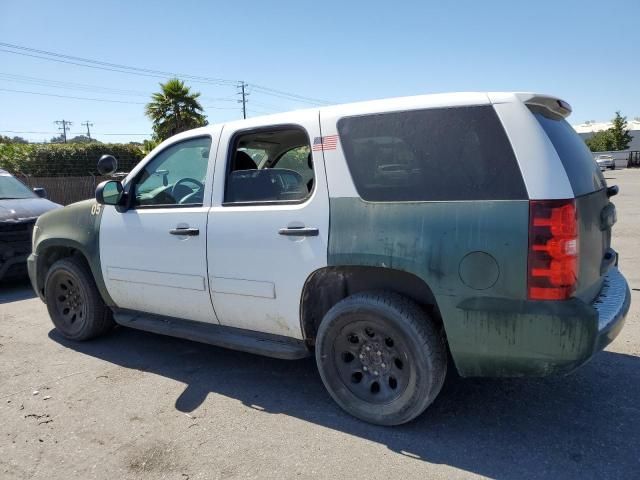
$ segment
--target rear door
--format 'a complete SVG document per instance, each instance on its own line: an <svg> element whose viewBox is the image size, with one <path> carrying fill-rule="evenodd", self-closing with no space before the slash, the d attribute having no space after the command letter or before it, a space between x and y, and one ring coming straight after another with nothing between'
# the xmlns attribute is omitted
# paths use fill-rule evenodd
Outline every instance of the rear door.
<svg viewBox="0 0 640 480"><path fill-rule="evenodd" d="M212 206L209 215L207 248L211 294L218 319L224 325L302 339L300 320L300 299L305 282L312 272L327 265L327 249L329 221L329 205L322 150L311 146L314 139L320 138L318 112L299 112L282 123L265 124L256 119L255 124L243 122L240 130L232 125L225 125L217 155ZM243 165L239 166L241 156Z"/></svg>
<svg viewBox="0 0 640 480"><path fill-rule="evenodd" d="M529 106L529 108L553 145L561 161L576 199L579 227L579 269L576 295L586 301L591 301L599 292L604 274L615 261L614 254L610 248L611 240L611 227L615 221L615 207L608 199L606 180L585 143L566 120L541 107Z"/></svg>

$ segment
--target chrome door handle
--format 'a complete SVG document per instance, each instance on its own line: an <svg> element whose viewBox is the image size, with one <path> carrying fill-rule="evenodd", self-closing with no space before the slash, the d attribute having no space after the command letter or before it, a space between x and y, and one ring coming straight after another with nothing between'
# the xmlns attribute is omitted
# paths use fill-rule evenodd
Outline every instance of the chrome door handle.
<svg viewBox="0 0 640 480"><path fill-rule="evenodd" d="M288 227L279 229L278 234L286 236L318 236L319 232L318 228L308 227Z"/></svg>
<svg viewBox="0 0 640 480"><path fill-rule="evenodd" d="M172 229L168 232L173 235L192 236L196 236L199 235L199 229L197 228L181 227L183 228L181 228Z"/></svg>

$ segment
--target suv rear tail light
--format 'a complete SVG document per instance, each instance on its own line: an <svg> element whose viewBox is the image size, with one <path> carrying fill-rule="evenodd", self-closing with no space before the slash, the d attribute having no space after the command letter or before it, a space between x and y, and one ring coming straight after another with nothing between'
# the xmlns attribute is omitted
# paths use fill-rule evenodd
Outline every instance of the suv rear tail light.
<svg viewBox="0 0 640 480"><path fill-rule="evenodd" d="M578 273L578 230L577 213L575 200L530 200L529 248L528 259L528 298L532 300L562 300L570 298L575 293Z"/></svg>

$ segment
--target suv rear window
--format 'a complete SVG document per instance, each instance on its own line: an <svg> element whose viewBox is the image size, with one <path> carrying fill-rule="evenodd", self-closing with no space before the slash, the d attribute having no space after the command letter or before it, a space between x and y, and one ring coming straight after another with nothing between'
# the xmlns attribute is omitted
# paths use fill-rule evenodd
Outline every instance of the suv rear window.
<svg viewBox="0 0 640 480"><path fill-rule="evenodd" d="M492 106L473 106L396 112L343 118L337 123L340 139L353 180L360 197L368 201L503 200L527 199L526 189L515 157L503 128Z"/></svg>
<svg viewBox="0 0 640 480"><path fill-rule="evenodd" d="M545 108L531 105L529 108L547 135L554 147L563 165L575 196L579 196L599 190L605 187L606 182L590 151L583 140L564 118L554 114Z"/></svg>

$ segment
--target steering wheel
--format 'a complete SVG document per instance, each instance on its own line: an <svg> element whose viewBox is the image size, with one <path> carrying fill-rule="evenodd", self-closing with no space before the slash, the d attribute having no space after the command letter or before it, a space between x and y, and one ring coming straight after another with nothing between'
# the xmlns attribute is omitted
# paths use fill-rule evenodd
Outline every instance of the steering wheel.
<svg viewBox="0 0 640 480"><path fill-rule="evenodd" d="M177 198L177 194L181 200L185 197L194 193L204 190L204 185L199 181L193 178L186 177L179 180L174 184L171 190L171 195L176 201L176 203L180 203ZM195 191L186 186L182 186L181 183L190 183L195 184L197 188ZM179 186L184 189L188 189L191 191L184 193L186 194L179 195Z"/></svg>

